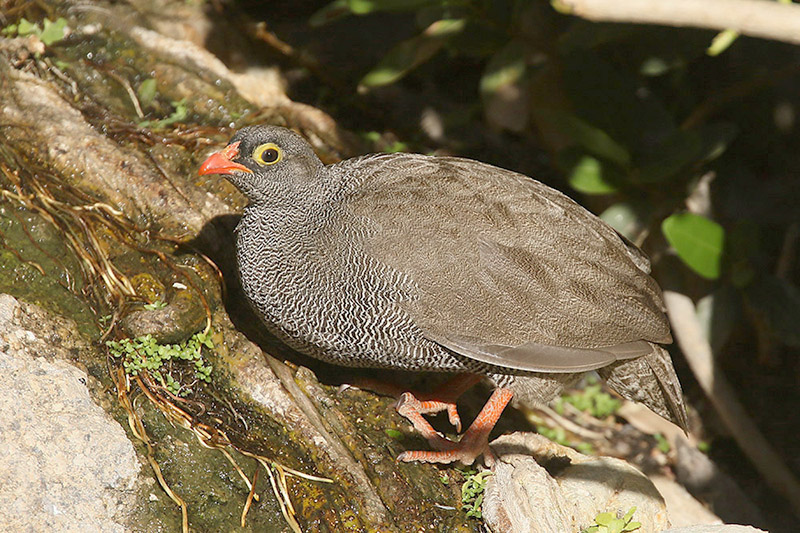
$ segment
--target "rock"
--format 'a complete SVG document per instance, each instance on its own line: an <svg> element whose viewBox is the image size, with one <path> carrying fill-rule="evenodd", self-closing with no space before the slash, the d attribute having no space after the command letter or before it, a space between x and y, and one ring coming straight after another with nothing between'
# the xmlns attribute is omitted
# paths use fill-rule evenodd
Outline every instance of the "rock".
<svg viewBox="0 0 800 533"><path fill-rule="evenodd" d="M140 466L133 447L121 426L92 401L86 386L88 378L86 373L61 359L69 357L70 351L61 344L52 342L61 324L42 324L35 331L22 326L19 319L24 312L21 304L11 296L3 294L0 298L0 480L0 531L105 532L127 531L126 523L136 497L135 487Z"/></svg>
<svg viewBox="0 0 800 533"><path fill-rule="evenodd" d="M760 533L767 533L762 530L750 526L736 525L724 525L698 525L686 527L675 528L663 531L660 533Z"/></svg>
<svg viewBox="0 0 800 533"><path fill-rule="evenodd" d="M525 532L579 531L595 523L595 517L602 512L623 513L635 506L634 520L641 522L643 532L659 531L669 526L665 502L655 487L646 476L624 461L614 458L585 456L572 449L551 442L540 435L528 433L515 433L498 438L491 445L498 458L486 489L483 510L484 519L492 531L508 533Z"/></svg>
<svg viewBox="0 0 800 533"><path fill-rule="evenodd" d="M662 475L649 476L651 480L662 495L666 502L668 515L673 526L679 527L703 524L722 524L722 520L709 510L697 500L680 484Z"/></svg>

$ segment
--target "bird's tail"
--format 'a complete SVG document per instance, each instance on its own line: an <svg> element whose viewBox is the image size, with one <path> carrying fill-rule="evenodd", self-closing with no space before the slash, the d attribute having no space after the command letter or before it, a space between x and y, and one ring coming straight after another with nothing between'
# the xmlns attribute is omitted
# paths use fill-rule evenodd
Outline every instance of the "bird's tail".
<svg viewBox="0 0 800 533"><path fill-rule="evenodd" d="M601 377L615 390L626 399L642 403L654 412L681 427L684 431L688 431L687 416L680 384L668 353L661 345L653 344L653 351L649 354L638 358L621 361L597 370Z"/></svg>

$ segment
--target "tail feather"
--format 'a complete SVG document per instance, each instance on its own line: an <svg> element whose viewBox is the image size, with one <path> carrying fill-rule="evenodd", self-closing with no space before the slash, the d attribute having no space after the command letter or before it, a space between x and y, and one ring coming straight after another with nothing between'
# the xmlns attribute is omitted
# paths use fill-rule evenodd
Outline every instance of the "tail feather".
<svg viewBox="0 0 800 533"><path fill-rule="evenodd" d="M681 427L684 431L688 431L687 416L680 384L668 353L662 346L653 344L653 351L649 354L635 359L621 361L597 370L603 379L615 390L626 399L642 403L657 414Z"/></svg>

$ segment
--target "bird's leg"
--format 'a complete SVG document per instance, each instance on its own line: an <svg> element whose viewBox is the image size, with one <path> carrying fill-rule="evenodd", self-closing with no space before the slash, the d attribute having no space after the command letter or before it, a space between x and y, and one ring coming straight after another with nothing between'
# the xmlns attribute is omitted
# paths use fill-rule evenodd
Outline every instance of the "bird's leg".
<svg viewBox="0 0 800 533"><path fill-rule="evenodd" d="M391 383L368 378L360 378L350 385L363 389L370 390L377 393L397 397L401 402L406 393L415 400L412 402L407 398L405 402L405 412L410 414L413 409L419 414L430 414L447 411L449 421L455 428L457 432L461 432L462 427L460 417L457 410L456 402L459 397L482 379L480 375L474 374L458 374L444 382L431 392L417 392L409 393L407 388ZM409 418L408 414L400 413Z"/></svg>
<svg viewBox="0 0 800 533"><path fill-rule="evenodd" d="M458 442L454 442L445 438L433 429L428 422L416 408L415 402L420 402L409 393L405 393L401 398L398 407L398 412L409 419L417 431L421 433L437 451L409 451L401 453L398 457L398 461L411 462L415 461L437 463L448 463L459 461L466 465L472 464L476 458L482 454L486 455L487 464L492 463L494 458L488 447L488 438L490 433L507 405L513 397L513 392L509 389L497 387L479 414Z"/></svg>
<svg viewBox="0 0 800 533"><path fill-rule="evenodd" d="M405 409L407 413L413 406L419 414L431 414L446 411L450 424L454 426L457 433L461 432L462 426L456 403L457 399L482 379L480 375L474 374L459 374L439 385L433 392L417 394L417 403L405 402ZM404 395L401 395L400 399L402 403ZM401 410L398 402L398 412ZM404 416L409 417L401 412Z"/></svg>

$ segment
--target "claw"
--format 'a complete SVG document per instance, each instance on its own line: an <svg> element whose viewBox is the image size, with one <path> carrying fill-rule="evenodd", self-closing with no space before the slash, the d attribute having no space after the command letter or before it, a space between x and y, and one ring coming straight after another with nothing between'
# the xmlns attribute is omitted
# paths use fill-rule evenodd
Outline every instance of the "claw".
<svg viewBox="0 0 800 533"><path fill-rule="evenodd" d="M457 433L460 433L462 428L461 421L460 417L458 413L456 404L447 404L447 412L449 421L451 425L455 427Z"/></svg>
<svg viewBox="0 0 800 533"><path fill-rule="evenodd" d="M458 442L451 441L435 431L423 415L425 406L432 402L421 402L411 393L402 394L397 405L398 412L412 422L415 428L429 443L437 451L408 451L400 454L396 460L406 462L415 461L435 463L448 463L459 461L466 465L472 464L476 458L483 454L488 465L494 463L494 456L488 446L488 437L502 412L513 396L509 389L497 388L477 417Z"/></svg>

